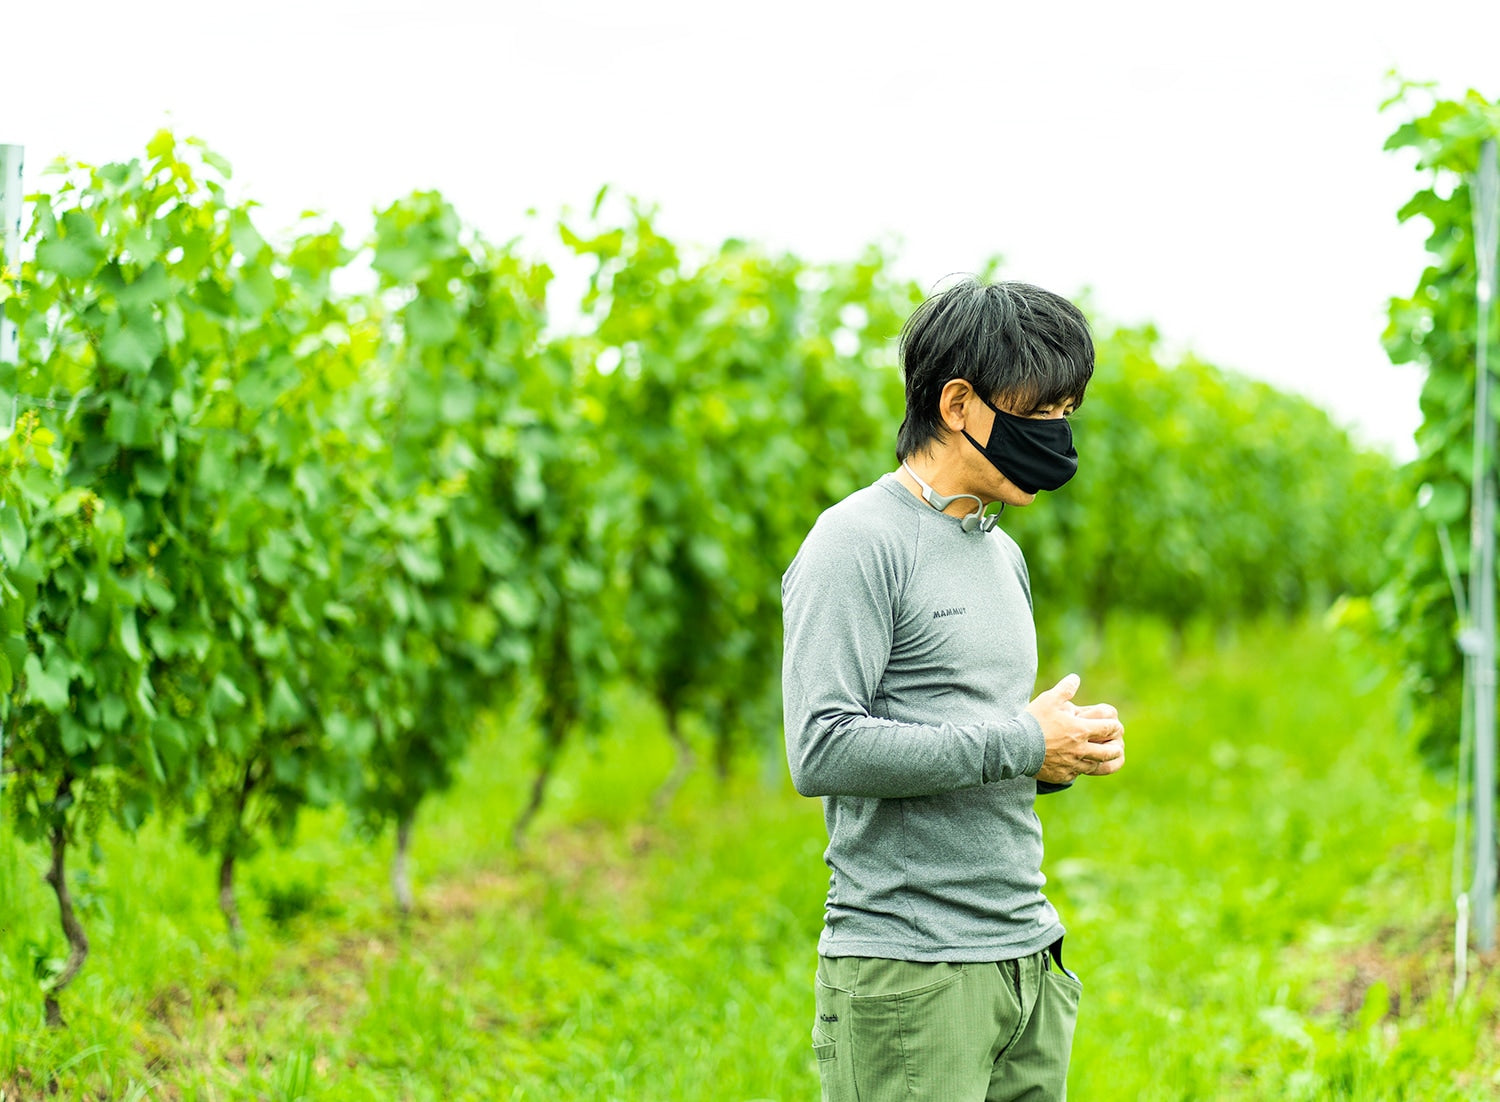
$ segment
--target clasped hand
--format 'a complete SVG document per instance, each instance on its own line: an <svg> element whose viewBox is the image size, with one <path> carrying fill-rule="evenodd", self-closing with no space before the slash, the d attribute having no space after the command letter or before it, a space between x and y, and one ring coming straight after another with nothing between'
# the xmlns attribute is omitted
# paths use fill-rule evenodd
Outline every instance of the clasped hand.
<svg viewBox="0 0 1500 1102"><path fill-rule="evenodd" d="M1038 695L1025 709L1037 718L1046 740L1046 752L1043 765L1036 775L1038 780L1056 784L1070 783L1079 775L1108 775L1119 771L1124 765L1124 729L1114 706L1104 703L1080 706L1071 702L1081 683L1077 674L1069 674L1052 688Z"/></svg>

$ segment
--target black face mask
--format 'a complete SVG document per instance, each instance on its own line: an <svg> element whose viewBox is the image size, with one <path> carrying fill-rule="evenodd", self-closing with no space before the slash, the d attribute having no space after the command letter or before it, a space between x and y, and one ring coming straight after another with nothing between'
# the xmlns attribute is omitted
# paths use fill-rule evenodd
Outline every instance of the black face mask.
<svg viewBox="0 0 1500 1102"><path fill-rule="evenodd" d="M981 400L996 414L987 445L981 445L965 430L961 430L967 439L1004 475L1023 492L1034 494L1041 490L1056 490L1067 482L1077 471L1078 457L1073 445L1071 427L1066 418L1030 418L1017 416L1001 410L980 395Z"/></svg>

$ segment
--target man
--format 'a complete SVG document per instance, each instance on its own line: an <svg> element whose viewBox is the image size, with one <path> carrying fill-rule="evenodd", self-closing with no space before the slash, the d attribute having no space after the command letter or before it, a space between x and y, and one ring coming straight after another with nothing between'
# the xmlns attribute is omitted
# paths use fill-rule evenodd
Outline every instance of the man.
<svg viewBox="0 0 1500 1102"><path fill-rule="evenodd" d="M1068 786L1076 776L1114 774L1124 763L1123 727L1111 705L1075 706L1076 674L1029 701L1038 667L1028 572L1018 547L984 510L994 502L1021 507L1066 482L1078 465L1067 417L1080 404L1093 370L1093 344L1085 318L1070 301L1030 285L967 280L929 298L909 319L900 337L907 406L896 444L900 468L829 509L819 519L783 578L785 640L783 683L788 760L797 791L824 799L831 875L816 978L813 1041L826 1102L914 1099L953 1102L1062 1099L1081 983L1062 966L1063 925L1042 892L1042 835L1033 805L1037 794Z"/></svg>

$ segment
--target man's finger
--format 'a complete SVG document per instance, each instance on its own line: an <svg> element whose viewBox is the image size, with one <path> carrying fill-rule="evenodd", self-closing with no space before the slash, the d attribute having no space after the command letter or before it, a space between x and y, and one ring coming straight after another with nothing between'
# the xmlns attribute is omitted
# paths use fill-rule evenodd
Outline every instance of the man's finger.
<svg viewBox="0 0 1500 1102"><path fill-rule="evenodd" d="M1054 695L1061 701L1070 701L1079 688L1081 681L1080 677L1075 673L1070 673L1058 682L1049 692Z"/></svg>
<svg viewBox="0 0 1500 1102"><path fill-rule="evenodd" d="M1114 706L1107 703L1099 703L1078 707L1078 714L1084 718L1099 719L1118 719L1118 711Z"/></svg>
<svg viewBox="0 0 1500 1102"><path fill-rule="evenodd" d="M1114 739L1106 741L1091 741L1081 755L1089 760L1102 761L1112 760L1124 757L1124 745L1122 740Z"/></svg>
<svg viewBox="0 0 1500 1102"><path fill-rule="evenodd" d="M1089 771L1090 775L1097 776L1105 776L1119 772L1124 763L1123 751L1120 756L1106 761L1095 762Z"/></svg>
<svg viewBox="0 0 1500 1102"><path fill-rule="evenodd" d="M1124 726L1118 719L1108 718L1093 719L1080 716L1080 722L1079 726L1090 742L1106 742L1122 739L1124 734Z"/></svg>

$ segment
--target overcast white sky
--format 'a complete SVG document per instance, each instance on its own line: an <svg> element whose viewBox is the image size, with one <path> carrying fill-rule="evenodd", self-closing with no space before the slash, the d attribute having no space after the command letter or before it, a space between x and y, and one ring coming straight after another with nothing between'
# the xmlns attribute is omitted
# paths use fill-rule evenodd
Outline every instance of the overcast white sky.
<svg viewBox="0 0 1500 1102"><path fill-rule="evenodd" d="M751 6L659 0L465 3L455 0L81 3L11 5L0 19L0 77L6 90L0 140L26 145L28 184L59 154L97 163L138 154L159 125L202 137L234 163L239 193L264 202L263 229L287 227L304 207L325 210L362 232L371 209L415 188L439 187L492 239L536 229L524 212L586 207L601 183L660 204L660 226L673 238L707 245L737 234L821 260L854 256L868 240L899 240L900 269L926 286L1003 253L1007 274L1070 294L1087 287L1106 318L1155 322L1169 339L1213 361L1308 393L1366 438L1410 455L1419 380L1416 368L1389 366L1379 343L1386 298L1412 289L1424 263L1420 229L1396 225L1395 212L1421 181L1409 159L1380 151L1402 115L1377 113L1391 68L1457 96L1469 87L1500 96L1500 3L1490 0L1267 1L1252 7L1159 0L921 5L772 0Z"/></svg>

